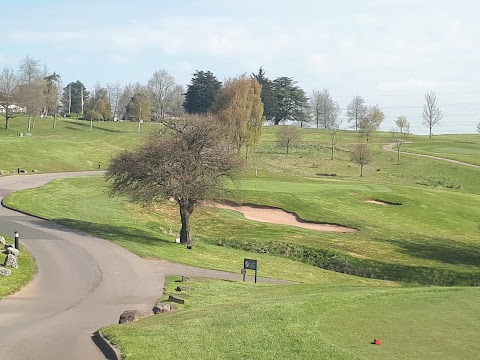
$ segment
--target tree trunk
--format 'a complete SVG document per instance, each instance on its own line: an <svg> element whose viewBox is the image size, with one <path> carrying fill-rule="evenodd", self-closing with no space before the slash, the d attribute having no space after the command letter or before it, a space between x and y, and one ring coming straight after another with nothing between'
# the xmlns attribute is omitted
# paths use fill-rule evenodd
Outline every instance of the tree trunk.
<svg viewBox="0 0 480 360"><path fill-rule="evenodd" d="M91 132L93 127L93 120L91 117L90 123L90 127L89 131Z"/></svg>
<svg viewBox="0 0 480 360"><path fill-rule="evenodd" d="M181 220L181 225L182 223L180 234L180 243L185 244L189 244L191 243L190 234L190 217L193 211L193 205L190 200L187 202L178 202L180 212Z"/></svg>
<svg viewBox="0 0 480 360"><path fill-rule="evenodd" d="M397 164L400 164L400 146L401 145L397 144Z"/></svg>
<svg viewBox="0 0 480 360"><path fill-rule="evenodd" d="M53 117L53 129L57 128L56 127L56 112L54 112Z"/></svg>
<svg viewBox="0 0 480 360"><path fill-rule="evenodd" d="M28 118L28 122L27 131L30 131L31 127L31 114L29 114Z"/></svg>
<svg viewBox="0 0 480 360"><path fill-rule="evenodd" d="M363 177L363 164L359 165L361 166L361 173L360 177Z"/></svg>
<svg viewBox="0 0 480 360"><path fill-rule="evenodd" d="M331 160L334 160L334 148L335 144L333 138L331 141Z"/></svg>

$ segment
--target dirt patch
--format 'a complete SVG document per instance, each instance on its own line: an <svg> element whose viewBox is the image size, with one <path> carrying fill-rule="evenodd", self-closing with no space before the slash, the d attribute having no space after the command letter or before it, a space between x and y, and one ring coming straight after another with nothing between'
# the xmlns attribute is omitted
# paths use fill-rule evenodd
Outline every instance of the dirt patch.
<svg viewBox="0 0 480 360"><path fill-rule="evenodd" d="M260 222L270 223L284 225L288 225L308 229L326 232L349 233L357 232L359 230L335 224L315 223L302 220L297 215L278 208L246 204L241 205L229 203L229 204L215 202L215 203L210 202L204 204L206 205L224 209L237 211L243 214L247 219Z"/></svg>
<svg viewBox="0 0 480 360"><path fill-rule="evenodd" d="M379 205L383 205L398 206L403 204L397 203L386 201L375 199L369 199L364 201L367 203L370 203Z"/></svg>

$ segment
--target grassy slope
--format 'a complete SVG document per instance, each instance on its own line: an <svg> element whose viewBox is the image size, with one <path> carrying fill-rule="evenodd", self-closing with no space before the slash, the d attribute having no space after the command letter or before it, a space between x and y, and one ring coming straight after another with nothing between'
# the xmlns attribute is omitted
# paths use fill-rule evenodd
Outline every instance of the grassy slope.
<svg viewBox="0 0 480 360"><path fill-rule="evenodd" d="M4 297L14 293L19 290L29 282L33 278L36 273L36 267L34 259L25 247L21 246L21 250L20 254L18 258L19 268L17 269L10 268L12 273L9 277L0 276L0 299L4 298ZM13 240L6 237L8 243L13 243ZM1 258L2 260L2 264L3 266L3 261L6 256L2 254Z"/></svg>
<svg viewBox="0 0 480 360"><path fill-rule="evenodd" d="M0 149L3 154L9 154L1 158L0 169L7 173L17 172L17 165L29 172L34 169L43 172L76 171L97 169L99 161L102 167L106 167L111 156L126 148L136 147L144 134L136 134L137 128L135 123L125 122L103 122L95 123L91 133L89 129L89 122L72 119L59 119L55 130L51 129L52 123L52 118L37 119L35 128L29 132L33 135L20 137L16 135L21 132L26 135L27 119L20 117L12 120L8 130L0 129ZM145 124L143 129L145 133L156 127L156 124Z"/></svg>
<svg viewBox="0 0 480 360"><path fill-rule="evenodd" d="M478 297L480 292L479 288L433 288L383 289L296 285L290 286L266 286L198 279L192 283L184 284L192 288L186 296L186 304L176 313L159 315L128 325L112 325L101 330L119 347L129 360L142 359L183 358L208 359L438 359L473 359L479 354L480 346L475 336L480 330ZM173 293L178 284L171 278L166 286L166 294ZM370 344L375 337L381 339L383 345L377 346Z"/></svg>

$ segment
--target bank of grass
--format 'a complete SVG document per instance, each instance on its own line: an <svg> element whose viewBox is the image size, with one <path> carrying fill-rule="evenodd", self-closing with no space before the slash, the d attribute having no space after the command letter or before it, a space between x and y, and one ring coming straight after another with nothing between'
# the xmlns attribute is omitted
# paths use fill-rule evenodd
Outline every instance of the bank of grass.
<svg viewBox="0 0 480 360"><path fill-rule="evenodd" d="M476 340L480 329L478 320L480 288L375 288L341 287L322 285L302 285L274 286L203 279L195 279L191 282L178 284L177 278L170 278L166 285L166 293L186 298L186 302L177 312L158 315L127 325L114 325L103 328L102 332L118 347L127 360L176 358L215 359L430 359L475 359L480 352L480 343ZM191 288L184 296L173 289L179 285ZM376 338L381 339L381 346L370 344Z"/></svg>
<svg viewBox="0 0 480 360"><path fill-rule="evenodd" d="M480 134L474 134L470 135L465 134L461 135L445 135L435 136L431 139L427 138L419 138L414 142L403 145L405 151L442 157L457 160L477 165L480 165Z"/></svg>
<svg viewBox="0 0 480 360"><path fill-rule="evenodd" d="M179 226L178 211L175 205L169 202L148 208L130 205L122 198L109 198L107 186L101 177L86 177L53 182L40 189L32 189L10 195L5 201L10 206L28 211L111 240L142 256L163 258L188 264L237 272L241 265L241 259L255 253L260 257L273 254L279 261L294 260L326 269L364 277L423 284L452 285L480 285L480 245L478 241L480 212L480 195L448 190L354 182L295 178L285 181L276 181L270 178L247 179L233 190L232 200L278 207L298 214L303 219L315 222L337 223L359 229L357 233L326 233L289 226L261 223L247 220L237 212L199 206L192 217L192 234L196 243L194 252L173 244ZM296 280L289 266L271 263L262 269L265 276ZM397 206L384 206L366 203L366 199L378 199L402 204ZM311 275L296 281L310 281ZM240 249L249 252L234 253Z"/></svg>
<svg viewBox="0 0 480 360"><path fill-rule="evenodd" d="M12 272L10 276L0 276L0 299L5 297L16 292L26 285L34 276L37 270L34 258L32 256L25 247L21 245L20 248L20 253L18 257L19 269L9 268ZM6 256L3 252L0 257L2 264ZM5 236L7 243L13 243L13 240Z"/></svg>
<svg viewBox="0 0 480 360"><path fill-rule="evenodd" d="M93 170L98 169L99 161L102 168L106 168L112 156L125 149L131 149L138 145L145 134L158 127L158 124L150 123L144 124L142 134L137 133L138 124L130 122L94 122L91 132L89 121L66 118L58 118L56 129L52 129L52 117L36 118L35 127L27 133L27 117L20 117L10 120L9 129L0 129L0 140L2 155L0 169L6 174L17 172L17 165L29 172L36 170L40 172L55 172ZM21 132L24 136L20 137Z"/></svg>

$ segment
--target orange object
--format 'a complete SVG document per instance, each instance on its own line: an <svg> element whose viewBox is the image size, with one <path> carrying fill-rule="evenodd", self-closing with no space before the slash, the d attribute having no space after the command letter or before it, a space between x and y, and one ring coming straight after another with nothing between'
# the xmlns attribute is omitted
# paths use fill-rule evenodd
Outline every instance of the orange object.
<svg viewBox="0 0 480 360"><path fill-rule="evenodd" d="M372 342L376 345L380 345L381 343L380 339L374 339L374 342Z"/></svg>

